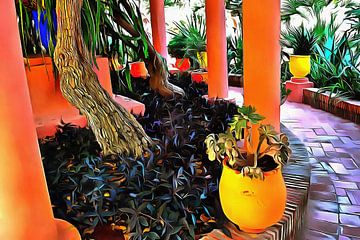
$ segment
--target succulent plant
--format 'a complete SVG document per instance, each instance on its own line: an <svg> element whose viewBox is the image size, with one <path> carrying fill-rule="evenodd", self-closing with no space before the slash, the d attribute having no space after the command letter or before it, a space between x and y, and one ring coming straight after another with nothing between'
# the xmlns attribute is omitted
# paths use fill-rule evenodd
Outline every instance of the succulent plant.
<svg viewBox="0 0 360 240"><path fill-rule="evenodd" d="M231 122L228 125L228 130L224 133L216 134L212 133L207 136L204 142L206 146L209 160L213 161L217 160L221 162L225 160L227 165L235 170L241 171L243 175L253 178L257 178L264 179L264 171L269 171L287 163L291 153L287 136L284 134L278 134L275 130L273 126L261 124L260 123L264 118L264 117L256 113L256 109L251 106L238 107L238 114L234 115ZM259 124L261 125L258 127L259 135L259 140L257 146L253 146L252 140L252 125ZM273 160L269 161L267 156L271 156ZM262 146L266 143L266 146Z"/></svg>

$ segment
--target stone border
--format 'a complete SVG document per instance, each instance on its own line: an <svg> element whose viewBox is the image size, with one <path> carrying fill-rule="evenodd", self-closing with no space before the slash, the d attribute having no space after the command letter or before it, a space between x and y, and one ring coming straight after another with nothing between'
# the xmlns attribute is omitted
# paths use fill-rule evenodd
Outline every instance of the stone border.
<svg viewBox="0 0 360 240"><path fill-rule="evenodd" d="M289 240L296 239L296 235L300 233L305 218L308 195L308 191L310 183L310 177L311 171L308 153L303 143L289 130L283 125L281 127L282 132L287 134L293 153L289 163L283 169L283 175L287 189L287 202L285 212L283 218L276 224L268 228L264 233L258 234L249 234L239 231L233 224L229 224L228 227L232 235L232 239L251 240ZM202 238L202 240L230 240L221 230L216 229L211 232Z"/></svg>
<svg viewBox="0 0 360 240"><path fill-rule="evenodd" d="M318 93L319 88L305 88L303 91L303 102L311 106L334 114L338 116L349 120L355 123L360 123L360 101L344 99L339 98L335 99L335 98L330 99L330 93Z"/></svg>

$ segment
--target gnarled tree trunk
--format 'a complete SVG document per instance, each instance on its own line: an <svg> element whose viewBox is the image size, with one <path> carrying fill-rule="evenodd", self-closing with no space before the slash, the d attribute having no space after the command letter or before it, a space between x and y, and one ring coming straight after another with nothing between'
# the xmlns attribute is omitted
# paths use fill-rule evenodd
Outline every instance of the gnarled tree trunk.
<svg viewBox="0 0 360 240"><path fill-rule="evenodd" d="M148 51L149 57L146 59L141 50L139 53L144 60L146 64L150 77L150 87L155 91L159 92L163 96L170 97L176 94L183 96L185 95L185 92L179 87L173 84L168 81L168 75L165 64L162 60L160 56L155 49L153 45L147 35L143 37L145 37L148 47ZM116 12L114 9L113 16L113 20L118 24L125 30L133 37L140 37L140 33L124 18L122 14L118 13L119 9L118 8ZM122 4L126 10L130 12L131 6L127 0L123 0Z"/></svg>
<svg viewBox="0 0 360 240"><path fill-rule="evenodd" d="M93 71L89 52L83 40L81 29L81 14L82 0L57 0L56 8L57 8L58 25L57 42L54 55L54 61L60 74L60 84L63 95L68 101L76 107L86 116L89 125L93 131L103 151L104 155L113 154L118 154L131 155L138 157L142 154L143 150L151 144L151 140L146 134L141 126L131 114L125 109L117 104L101 86L94 71Z"/></svg>

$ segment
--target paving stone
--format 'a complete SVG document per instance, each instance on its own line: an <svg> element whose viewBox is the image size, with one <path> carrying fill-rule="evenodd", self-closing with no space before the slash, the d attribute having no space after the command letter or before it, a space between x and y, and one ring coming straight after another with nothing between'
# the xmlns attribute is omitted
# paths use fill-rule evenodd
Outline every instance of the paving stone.
<svg viewBox="0 0 360 240"><path fill-rule="evenodd" d="M320 157L325 156L325 153L323 149L322 148L312 147L311 146L312 154L312 155L316 157Z"/></svg>
<svg viewBox="0 0 360 240"><path fill-rule="evenodd" d="M339 217L337 213L335 213L324 211L314 210L312 214L310 215L316 219L325 221L335 223L339 223Z"/></svg>
<svg viewBox="0 0 360 240"><path fill-rule="evenodd" d="M350 174L351 175L339 175L339 180L344 181L353 182L360 183L360 175L353 175L352 170L349 170Z"/></svg>
<svg viewBox="0 0 360 240"><path fill-rule="evenodd" d="M322 146L324 151L328 152L332 152L336 150L335 149L331 143L321 143Z"/></svg>
<svg viewBox="0 0 360 240"><path fill-rule="evenodd" d="M339 139L334 139L330 141L332 142L330 143L334 146L332 147L343 147L347 145L345 144Z"/></svg>
<svg viewBox="0 0 360 240"><path fill-rule="evenodd" d="M329 185L333 184L333 183L332 179L328 176L322 176L312 175L311 178L311 183L319 183Z"/></svg>
<svg viewBox="0 0 360 240"><path fill-rule="evenodd" d="M360 217L355 215L345 214L339 214L340 223L346 225L354 226L356 227L360 227Z"/></svg>
<svg viewBox="0 0 360 240"><path fill-rule="evenodd" d="M310 219L307 223L308 223L310 229L318 231L324 233L334 235L338 235L339 231L339 227L338 224L324 221L314 219Z"/></svg>
<svg viewBox="0 0 360 240"><path fill-rule="evenodd" d="M352 144L352 139L349 137L340 137L340 139L343 143L348 144Z"/></svg>
<svg viewBox="0 0 360 240"><path fill-rule="evenodd" d="M316 128L318 129L314 129L314 132L318 135L327 135L327 134L324 129L320 128Z"/></svg>
<svg viewBox="0 0 360 240"><path fill-rule="evenodd" d="M320 163L325 170L329 173L334 173L334 172L333 168L330 167L328 163L324 162L320 162Z"/></svg>
<svg viewBox="0 0 360 240"><path fill-rule="evenodd" d="M360 227L343 226L342 227L342 234L347 235L345 236L356 237L360 237Z"/></svg>
<svg viewBox="0 0 360 240"><path fill-rule="evenodd" d="M339 163L329 163L329 164L334 171L338 174L349 174L348 170L341 164Z"/></svg>
<svg viewBox="0 0 360 240"><path fill-rule="evenodd" d="M338 203L343 204L351 204L351 203L348 197L346 196L337 196L338 202Z"/></svg>
<svg viewBox="0 0 360 240"><path fill-rule="evenodd" d="M315 142L307 142L303 144L306 146L309 147L321 147L321 143Z"/></svg>
<svg viewBox="0 0 360 240"><path fill-rule="evenodd" d="M337 238L336 236L319 232L319 231L310 230L308 231L307 231L304 237L305 240L336 240Z"/></svg>
<svg viewBox="0 0 360 240"><path fill-rule="evenodd" d="M360 205L360 190L347 190L347 195L348 195L350 200L352 204L356 205Z"/></svg>
<svg viewBox="0 0 360 240"><path fill-rule="evenodd" d="M335 188L336 195L339 196L347 196L347 193L346 193L345 189L339 188Z"/></svg>
<svg viewBox="0 0 360 240"><path fill-rule="evenodd" d="M308 203L308 216L312 216L312 210L328 211L331 212L338 213L339 211L339 204L336 202L331 202L315 200L309 200Z"/></svg>
<svg viewBox="0 0 360 240"><path fill-rule="evenodd" d="M345 167L345 168L350 169L354 169L358 168L358 166L352 158L341 158L341 161Z"/></svg>
<svg viewBox="0 0 360 240"><path fill-rule="evenodd" d="M310 191L315 191L330 192L335 192L335 190L334 186L330 185L322 184L311 184L310 187Z"/></svg>
<svg viewBox="0 0 360 240"><path fill-rule="evenodd" d="M343 235L340 235L339 238L339 240L353 240L351 238Z"/></svg>
<svg viewBox="0 0 360 240"><path fill-rule="evenodd" d="M360 215L360 205L352 205L340 204L339 207L339 209L341 213L345 213L346 215L346 213L351 214Z"/></svg>
<svg viewBox="0 0 360 240"><path fill-rule="evenodd" d="M337 201L336 194L328 192L317 192L313 191L309 193L309 198L313 200L326 201L335 202Z"/></svg>
<svg viewBox="0 0 360 240"><path fill-rule="evenodd" d="M337 151L338 152L327 152L326 155L331 158L351 158L351 155L349 153L345 152L341 152ZM335 148L338 149L340 148Z"/></svg>
<svg viewBox="0 0 360 240"><path fill-rule="evenodd" d="M333 181L333 182L335 186L335 187L339 188L350 189L358 189L357 184L353 182L339 181Z"/></svg>
<svg viewBox="0 0 360 240"><path fill-rule="evenodd" d="M335 130L327 123L324 123L322 126L322 127L328 135L332 136L336 136L337 134Z"/></svg>

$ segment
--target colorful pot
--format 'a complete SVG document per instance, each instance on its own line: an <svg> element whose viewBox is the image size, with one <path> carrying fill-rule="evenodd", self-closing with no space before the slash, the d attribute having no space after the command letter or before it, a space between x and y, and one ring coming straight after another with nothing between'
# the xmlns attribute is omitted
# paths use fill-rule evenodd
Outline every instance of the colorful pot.
<svg viewBox="0 0 360 240"><path fill-rule="evenodd" d="M208 72L191 72L191 77L193 82L199 83L203 82L207 83L208 79Z"/></svg>
<svg viewBox="0 0 360 240"><path fill-rule="evenodd" d="M251 178L233 170L224 163L219 187L221 206L227 218L240 227L242 231L250 233L259 233L265 231L266 228L278 222L282 217L285 210L286 200L286 187L281 173L281 169L279 168L270 172L265 172L265 180L251 179Z"/></svg>
<svg viewBox="0 0 360 240"><path fill-rule="evenodd" d="M138 78L142 78L146 79L148 75L148 71L146 67L144 62L132 62L134 63L130 63L130 73L132 77Z"/></svg>
<svg viewBox="0 0 360 240"><path fill-rule="evenodd" d="M191 65L189 58L185 58L181 59L176 59L175 66L177 68L182 72L189 70Z"/></svg>
<svg viewBox="0 0 360 240"><path fill-rule="evenodd" d="M206 64L208 63L207 58L207 52L198 52L197 54L197 58L199 62L200 66L200 68L208 69L207 68L208 65Z"/></svg>
<svg viewBox="0 0 360 240"><path fill-rule="evenodd" d="M294 55L290 56L290 64L289 62L290 68L290 72L293 74L294 78L303 78L307 76L310 73L311 67L310 55L303 55L305 56L299 55Z"/></svg>
<svg viewBox="0 0 360 240"><path fill-rule="evenodd" d="M34 21L34 25L37 32L39 33L41 42L45 49L49 50L50 32L46 18L46 11L41 11L39 16L37 10L32 10L32 16ZM52 21L55 33L57 30L57 20L56 13L54 9L52 9L51 12ZM57 45L56 44L56 39L52 39L53 46Z"/></svg>

